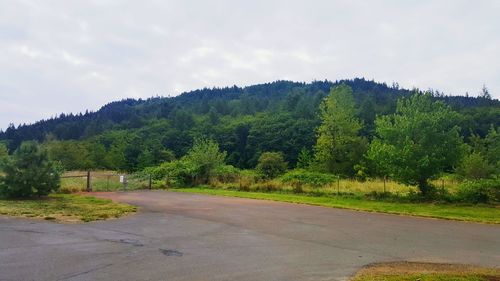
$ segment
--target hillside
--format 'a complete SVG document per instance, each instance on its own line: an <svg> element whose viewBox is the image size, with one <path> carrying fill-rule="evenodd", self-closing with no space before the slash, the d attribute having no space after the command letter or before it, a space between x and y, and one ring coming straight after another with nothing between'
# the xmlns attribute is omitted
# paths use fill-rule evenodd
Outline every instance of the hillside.
<svg viewBox="0 0 500 281"><path fill-rule="evenodd" d="M228 163L241 168L253 167L260 153L266 151L282 151L290 165L294 165L301 148L310 150L315 141L315 129L319 123L317 112L319 104L333 86L344 83L352 87L358 116L364 123L362 134L371 139L376 115L393 114L398 98L410 96L411 91L362 79L335 81L318 81L307 83L280 81L241 88L236 86L224 88L202 89L184 93L175 97L155 97L144 100L127 99L106 104L99 111L65 115L27 125L11 126L4 132L0 132L0 142L6 142L10 151L18 147L22 141L33 140L43 143L51 151L51 155L61 161L67 169L86 168L104 168L124 170L137 170L184 154L191 145L193 139L198 136L207 136L216 140L228 154ZM458 96L443 96L438 93L433 98L444 101L461 114L462 118L457 122L465 139L472 133L484 136L491 126L500 126L500 101L482 98Z"/></svg>

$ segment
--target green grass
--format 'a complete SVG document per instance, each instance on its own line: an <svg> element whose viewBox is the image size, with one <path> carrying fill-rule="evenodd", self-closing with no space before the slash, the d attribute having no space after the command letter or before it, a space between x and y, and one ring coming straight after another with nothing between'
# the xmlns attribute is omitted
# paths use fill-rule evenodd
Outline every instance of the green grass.
<svg viewBox="0 0 500 281"><path fill-rule="evenodd" d="M33 218L38 218L63 222L87 222L112 218L117 218L136 211L136 207L125 204L114 202L108 199L101 199L89 196L85 196L74 194L53 194L48 197L39 199L13 200L0 199L0 215L28 217Z"/></svg>
<svg viewBox="0 0 500 281"><path fill-rule="evenodd" d="M177 188L171 190L180 192L199 193L213 195L237 197L268 200L322 206L329 207L350 209L364 211L406 215L455 220L500 224L500 208L491 206L467 205L443 204L419 203L404 203L366 200L349 197L339 196L313 196L278 193L251 192L227 190L204 188Z"/></svg>

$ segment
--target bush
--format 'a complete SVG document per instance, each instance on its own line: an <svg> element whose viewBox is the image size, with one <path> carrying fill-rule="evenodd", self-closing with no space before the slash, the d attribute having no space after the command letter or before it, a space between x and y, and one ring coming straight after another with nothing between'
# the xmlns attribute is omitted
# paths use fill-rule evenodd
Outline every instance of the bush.
<svg viewBox="0 0 500 281"><path fill-rule="evenodd" d="M266 152L261 154L259 158L258 163L256 169L266 178L274 178L282 174L286 171L287 167L287 163L285 162L282 154L277 152Z"/></svg>
<svg viewBox="0 0 500 281"><path fill-rule="evenodd" d="M19 198L46 195L58 189L60 185L60 169L54 162L50 161L46 151L41 149L36 142L31 141L22 143L20 147L15 151L11 159L5 163L3 169L6 176L0 177L0 193L7 197L17 197Z"/></svg>
<svg viewBox="0 0 500 281"><path fill-rule="evenodd" d="M496 203L500 202L500 178L493 179L485 179L473 181L467 181L461 184L459 188L459 192L457 194L457 198L459 201L471 203Z"/></svg>
<svg viewBox="0 0 500 281"><path fill-rule="evenodd" d="M220 152L218 144L214 141L205 139L196 139L192 147L184 157L179 160L163 163L159 166L155 167L151 167L144 169L142 173L150 174L154 180L165 180L167 185L181 186L197 184L206 184L212 179L217 179L217 177L224 177L228 178L232 176L237 177L237 169L231 166L224 165L224 161L226 156L226 152Z"/></svg>
<svg viewBox="0 0 500 281"><path fill-rule="evenodd" d="M212 175L211 182L214 181L222 183L225 183L236 182L239 177L240 170L237 168L231 165L221 165L214 170Z"/></svg>
<svg viewBox="0 0 500 281"><path fill-rule="evenodd" d="M182 160L177 160L175 161L162 163L161 165L156 167L147 168L142 172L147 174L151 174L153 180L164 180L167 187L168 186L172 185L175 186L181 186L190 185L194 183L197 175L197 166L192 163L188 161Z"/></svg>
<svg viewBox="0 0 500 281"><path fill-rule="evenodd" d="M337 180L337 176L330 174L322 173L299 169L297 169L288 172L279 178L284 182L299 182L303 184L307 184L316 187L318 187L326 185Z"/></svg>

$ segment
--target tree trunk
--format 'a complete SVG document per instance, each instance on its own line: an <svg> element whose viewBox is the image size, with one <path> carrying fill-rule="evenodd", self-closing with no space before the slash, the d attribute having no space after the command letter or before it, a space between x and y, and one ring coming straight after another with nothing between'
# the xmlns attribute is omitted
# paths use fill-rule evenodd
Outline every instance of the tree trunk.
<svg viewBox="0 0 500 281"><path fill-rule="evenodd" d="M427 179L420 179L418 182L418 187L423 197L428 197L430 194L432 190L432 186L428 183Z"/></svg>

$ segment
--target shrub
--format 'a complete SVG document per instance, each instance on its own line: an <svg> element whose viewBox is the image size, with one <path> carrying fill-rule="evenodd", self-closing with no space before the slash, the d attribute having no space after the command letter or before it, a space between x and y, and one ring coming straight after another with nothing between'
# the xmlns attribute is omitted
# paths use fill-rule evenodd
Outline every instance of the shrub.
<svg viewBox="0 0 500 281"><path fill-rule="evenodd" d="M258 163L256 169L266 178L274 178L282 174L286 171L287 167L287 163L285 162L282 154L277 152L266 152L261 154L259 158Z"/></svg>
<svg viewBox="0 0 500 281"><path fill-rule="evenodd" d="M224 183L231 182L233 182L237 180L239 176L239 169L231 165L221 165L214 169L213 173L213 177L217 180Z"/></svg>
<svg viewBox="0 0 500 281"><path fill-rule="evenodd" d="M471 181L467 181L461 184L458 191L457 196L458 200L463 202L474 203L496 203L500 202L500 178L496 178L494 179L486 179Z"/></svg>
<svg viewBox="0 0 500 281"><path fill-rule="evenodd" d="M46 151L41 149L36 142L31 141L22 143L20 147L15 151L11 159L5 163L4 168L5 176L0 178L0 193L7 197L30 197L34 195L40 196L49 194L50 192L58 189L60 185L60 169L54 162L50 161Z"/></svg>
<svg viewBox="0 0 500 281"><path fill-rule="evenodd" d="M323 186L332 182L336 181L337 176L330 174L322 173L299 169L297 169L288 172L279 178L284 182L299 182L303 184L307 184L312 186L317 187Z"/></svg>
<svg viewBox="0 0 500 281"><path fill-rule="evenodd" d="M188 161L182 160L177 160L175 161L162 163L160 166L150 168L146 168L143 173L151 174L153 180L165 180L166 185L169 186L169 185L178 186L190 185L194 183L197 173L197 166L192 163Z"/></svg>
<svg viewBox="0 0 500 281"><path fill-rule="evenodd" d="M180 186L198 184L206 184L212 179L217 179L217 177L229 177L234 176L235 179L237 175L237 169L231 166L224 165L224 161L226 156L226 152L220 152L218 144L214 141L205 139L196 139L192 147L184 157L179 160L163 163L160 166L147 168L142 173L151 174L153 179L158 180L164 179L168 185Z"/></svg>

